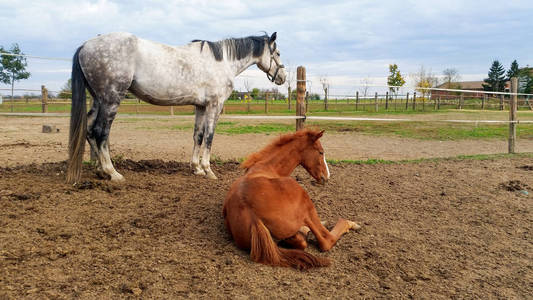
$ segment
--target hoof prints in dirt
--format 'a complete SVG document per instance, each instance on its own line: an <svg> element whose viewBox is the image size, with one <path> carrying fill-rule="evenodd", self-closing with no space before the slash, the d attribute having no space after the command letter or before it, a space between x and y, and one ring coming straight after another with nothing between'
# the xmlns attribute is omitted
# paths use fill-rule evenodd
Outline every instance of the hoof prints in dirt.
<svg viewBox="0 0 533 300"><path fill-rule="evenodd" d="M130 159L126 159L124 160L118 160L114 161L115 167L119 169L125 169L137 172L143 172L158 171L158 173L162 173L171 174L179 172L189 172L190 168L188 163L173 161L164 161L160 159L134 161Z"/></svg>
<svg viewBox="0 0 533 300"><path fill-rule="evenodd" d="M529 186L519 180L512 180L502 183L500 183L499 187L502 189L513 192L516 191L520 191L529 189Z"/></svg>
<svg viewBox="0 0 533 300"><path fill-rule="evenodd" d="M146 160L142 160L136 161L129 159L125 159L123 160L115 160L113 163L117 169L124 169L136 172L147 172L168 174L181 173L188 174L192 174L192 170L189 163L184 162L170 161L164 161L160 159ZM233 170L238 167L239 163L235 161L233 162L225 162L222 167L225 169L229 168ZM212 168L216 170L219 166L215 163L212 163Z"/></svg>
<svg viewBox="0 0 533 300"><path fill-rule="evenodd" d="M116 190L120 190L120 187L116 186L112 186L108 184L98 181L83 181L74 185L79 190L84 190L99 189L108 192L108 193L112 193Z"/></svg>
<svg viewBox="0 0 533 300"><path fill-rule="evenodd" d="M24 201L29 200L35 200L40 198L41 194L39 193L10 193L8 190L7 193L4 193L0 194L0 199L1 197L2 196L6 196L14 200ZM1 194L6 194L4 195Z"/></svg>
<svg viewBox="0 0 533 300"><path fill-rule="evenodd" d="M533 171L533 165L524 165L517 168L527 171Z"/></svg>

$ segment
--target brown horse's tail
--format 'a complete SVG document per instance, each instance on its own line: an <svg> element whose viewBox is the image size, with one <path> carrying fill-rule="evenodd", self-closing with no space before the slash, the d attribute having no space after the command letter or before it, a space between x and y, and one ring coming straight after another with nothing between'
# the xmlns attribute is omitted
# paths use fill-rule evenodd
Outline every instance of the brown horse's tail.
<svg viewBox="0 0 533 300"><path fill-rule="evenodd" d="M79 181L81 177L81 172L87 129L86 89L86 80L79 62L79 52L82 47L79 47L73 58L72 75L71 81L72 87L72 100L70 126L69 139L69 157L67 173L67 183L74 183Z"/></svg>
<svg viewBox="0 0 533 300"><path fill-rule="evenodd" d="M318 257L301 250L279 248L274 242L269 231L261 220L254 216L251 228L251 259L256 262L274 266L292 267L298 269L303 270L318 267L328 266L330 263L328 259Z"/></svg>

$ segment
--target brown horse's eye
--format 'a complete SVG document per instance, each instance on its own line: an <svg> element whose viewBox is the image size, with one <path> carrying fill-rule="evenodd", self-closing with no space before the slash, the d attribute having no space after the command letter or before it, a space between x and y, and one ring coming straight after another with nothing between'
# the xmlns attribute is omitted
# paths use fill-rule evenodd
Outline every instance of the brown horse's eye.
<svg viewBox="0 0 533 300"><path fill-rule="evenodd" d="M319 154L322 155L325 153L323 151L319 151Z"/></svg>

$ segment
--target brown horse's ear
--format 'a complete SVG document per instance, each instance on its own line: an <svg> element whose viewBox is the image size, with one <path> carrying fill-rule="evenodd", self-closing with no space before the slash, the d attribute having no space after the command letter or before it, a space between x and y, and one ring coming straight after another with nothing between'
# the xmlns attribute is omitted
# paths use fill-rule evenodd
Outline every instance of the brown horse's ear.
<svg viewBox="0 0 533 300"><path fill-rule="evenodd" d="M323 130L318 133L314 134L313 133L311 137L313 141L313 142L317 140L323 136L324 130Z"/></svg>

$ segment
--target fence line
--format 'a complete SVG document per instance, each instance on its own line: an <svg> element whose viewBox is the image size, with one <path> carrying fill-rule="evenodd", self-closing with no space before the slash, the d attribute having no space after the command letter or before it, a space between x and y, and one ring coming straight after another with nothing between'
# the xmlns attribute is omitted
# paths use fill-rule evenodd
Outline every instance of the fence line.
<svg viewBox="0 0 533 300"><path fill-rule="evenodd" d="M36 56L21 54L8 53L4 52L0 52L0 55L11 56L16 56L32 58L38 59L51 60L67 61L71 62L72 60L73 59L66 58L48 57Z"/></svg>
<svg viewBox="0 0 533 300"><path fill-rule="evenodd" d="M221 115L219 119L228 119L259 120L264 119L295 120L302 120L343 121L354 121L387 122L413 122L436 123L440 122L457 123L482 123L505 124L533 124L533 120L517 120L513 121L505 120L466 120L454 119L432 120L425 120L402 118L373 118L351 117L334 117L312 116L279 116L263 115L245 116ZM0 113L3 116L23 116L46 117L67 117L71 115L68 113ZM172 116L150 115L144 115L141 117L149 117L182 119L194 119L195 115L176 115Z"/></svg>

